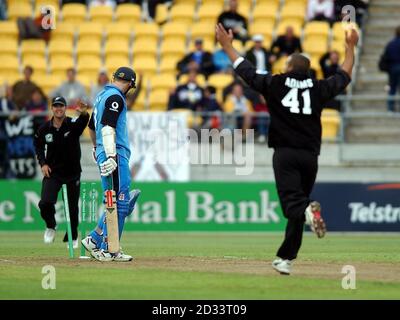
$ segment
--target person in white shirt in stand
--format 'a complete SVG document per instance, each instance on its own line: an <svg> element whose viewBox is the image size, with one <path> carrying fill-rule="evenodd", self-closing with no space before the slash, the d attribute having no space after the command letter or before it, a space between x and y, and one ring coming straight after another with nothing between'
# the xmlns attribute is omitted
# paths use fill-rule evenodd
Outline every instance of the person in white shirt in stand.
<svg viewBox="0 0 400 320"><path fill-rule="evenodd" d="M334 18L334 1L332 0L308 0L307 18L309 21L314 20L332 22Z"/></svg>

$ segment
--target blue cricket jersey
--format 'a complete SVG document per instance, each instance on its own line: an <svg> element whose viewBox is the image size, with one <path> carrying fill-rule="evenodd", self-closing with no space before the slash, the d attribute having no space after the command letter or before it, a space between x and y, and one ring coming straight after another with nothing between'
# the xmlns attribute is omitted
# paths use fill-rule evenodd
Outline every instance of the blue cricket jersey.
<svg viewBox="0 0 400 320"><path fill-rule="evenodd" d="M116 129L116 146L117 154L129 160L131 152L129 145L126 114L127 110L126 100L124 94L115 86L109 83L97 96L94 105L94 110L92 115L92 119L96 136L96 156L104 152L103 140L101 130L103 126L108 125Z"/></svg>

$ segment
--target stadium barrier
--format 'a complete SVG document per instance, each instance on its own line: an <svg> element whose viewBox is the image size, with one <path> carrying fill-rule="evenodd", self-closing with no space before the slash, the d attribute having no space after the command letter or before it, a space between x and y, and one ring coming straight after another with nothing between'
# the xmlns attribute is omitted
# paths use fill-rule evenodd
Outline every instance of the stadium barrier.
<svg viewBox="0 0 400 320"><path fill-rule="evenodd" d="M271 182L262 183L240 182L236 183L212 182L193 182L191 183L145 183L135 184L135 188L141 188L142 194L135 210L127 219L125 230L132 231L203 231L239 232L284 231L286 222L279 204L275 184ZM328 226L328 231L363 231L396 232L400 231L400 201L398 194L400 183L386 184L338 183L317 183L312 196L321 202L324 216ZM44 225L38 209L41 185L39 181L16 180L8 181L2 180L0 184L0 230L44 230ZM56 206L56 217L60 230L65 230L63 210L63 203L60 196ZM98 215L102 213L101 197L99 197ZM101 192L100 182L95 183L97 191Z"/></svg>

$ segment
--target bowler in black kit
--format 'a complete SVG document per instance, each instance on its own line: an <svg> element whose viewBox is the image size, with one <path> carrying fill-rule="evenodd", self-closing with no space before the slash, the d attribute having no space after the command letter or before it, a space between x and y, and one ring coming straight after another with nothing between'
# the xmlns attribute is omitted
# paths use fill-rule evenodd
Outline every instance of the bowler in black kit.
<svg viewBox="0 0 400 320"><path fill-rule="evenodd" d="M43 176L41 198L39 205L41 215L46 224L46 229L44 235L44 243L50 243L54 242L56 230L55 209L58 194L63 184L67 185L68 200L70 212L72 235L74 248L78 247L77 236L78 238L78 231L79 211L78 207L80 191L80 179L81 171L80 159L81 157L80 138L89 121L89 115L87 112L87 105L80 103L77 111L81 114L76 118L66 117L66 111L67 103L63 97L59 96L53 99L51 109L53 113L53 117L39 128L35 135L34 141L37 158L40 165ZM65 234L63 241L67 242L69 237Z"/></svg>
<svg viewBox="0 0 400 320"><path fill-rule="evenodd" d="M252 88L264 96L270 111L271 120L268 141L269 147L274 149L273 166L277 189L284 216L288 219L284 240L277 253L278 259L273 261L272 267L282 274L290 274L293 262L296 258L301 246L304 224L309 225L312 231L321 239L326 233L326 227L321 215L320 203L310 200L310 195L316 179L321 142L321 123L320 119L323 106L330 100L342 92L350 82L354 61L354 49L358 41L358 34L354 28L348 28L345 39L345 59L341 67L336 74L324 80L313 79L310 75L310 60L302 54L293 54L288 58L286 72L282 74L274 75L267 73L259 73L251 63L238 55L232 46L233 30L226 31L220 23L216 27L217 39L232 62L236 73Z"/></svg>

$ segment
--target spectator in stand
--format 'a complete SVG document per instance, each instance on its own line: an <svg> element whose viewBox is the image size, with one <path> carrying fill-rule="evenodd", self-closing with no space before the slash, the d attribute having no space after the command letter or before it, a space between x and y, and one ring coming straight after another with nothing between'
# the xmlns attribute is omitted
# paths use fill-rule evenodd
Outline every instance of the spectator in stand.
<svg viewBox="0 0 400 320"><path fill-rule="evenodd" d="M243 90L243 86L239 83L235 83L232 88L232 92L227 98L224 104L224 111L228 114L230 114L234 117L228 117L230 120L228 126L231 129L237 128L241 128L243 132L241 136L246 137L246 130L251 128L251 113L253 110L251 103L245 96Z"/></svg>
<svg viewBox="0 0 400 320"><path fill-rule="evenodd" d="M251 49L246 52L245 58L251 62L256 68L260 72L264 72L266 71L271 72L272 68L272 63L275 62L276 58L275 56L270 54L270 52L266 50L263 46L264 37L261 35L254 35L252 39L254 43L254 45Z"/></svg>
<svg viewBox="0 0 400 320"><path fill-rule="evenodd" d="M0 21L6 20L6 5L5 1L0 1Z"/></svg>
<svg viewBox="0 0 400 320"><path fill-rule="evenodd" d="M244 44L248 39L248 28L247 19L238 13L238 0L229 0L229 6L228 10L219 15L218 19L218 23L222 23L222 24L226 30L232 29L234 35L234 39L241 40Z"/></svg>
<svg viewBox="0 0 400 320"><path fill-rule="evenodd" d="M252 104L253 109L254 109L256 105L260 103L259 93L258 93L247 85L242 79L235 74L233 76L233 82L223 89L223 102L225 102L228 96L232 94L233 88L236 84L240 84L243 88L244 95Z"/></svg>
<svg viewBox="0 0 400 320"><path fill-rule="evenodd" d="M64 97L67 101L67 106L77 106L78 101L88 102L88 99L85 87L78 81L76 79L76 70L70 67L67 71L67 81L64 82L50 94L50 97L53 98L60 96Z"/></svg>
<svg viewBox="0 0 400 320"><path fill-rule="evenodd" d="M128 110L132 110L138 97L139 96L142 89L143 75L142 73L138 73L137 80L136 89L131 89L127 92L126 97L127 108Z"/></svg>
<svg viewBox="0 0 400 320"><path fill-rule="evenodd" d="M319 62L325 79L335 74L339 71L340 67L340 56L338 51L334 50L329 52L328 52L321 57Z"/></svg>
<svg viewBox="0 0 400 320"><path fill-rule="evenodd" d="M109 6L113 8L113 10L116 6L116 4L115 0L91 0L89 3L89 7L104 6Z"/></svg>
<svg viewBox="0 0 400 320"><path fill-rule="evenodd" d="M33 92L30 100L28 104L27 103L26 111L32 112L33 113L37 113L46 112L48 109L48 103L47 98L43 92L38 86Z"/></svg>
<svg viewBox="0 0 400 320"><path fill-rule="evenodd" d="M143 7L141 8L147 8L147 12L144 10L150 19L154 19L156 14L156 9L157 5L166 3L171 2L173 1L171 0L135 0L127 1L121 0L123 1L119 1L119 3L125 3L129 2L138 4L139 5Z"/></svg>
<svg viewBox="0 0 400 320"><path fill-rule="evenodd" d="M266 141L270 119L269 116L269 110L266 103L265 98L261 95L259 95L259 103L255 105L254 110L257 114L256 121L256 126L258 134L257 142L261 143L265 143Z"/></svg>
<svg viewBox="0 0 400 320"><path fill-rule="evenodd" d="M204 99L204 92L203 88L199 86L196 80L197 74L196 70L190 70L188 74L188 80L186 84L179 85L171 95L168 103L168 110L184 108L182 109L188 109L194 111L201 111L203 105Z"/></svg>
<svg viewBox="0 0 400 320"><path fill-rule="evenodd" d="M87 5L86 0L62 0L62 5L63 5L71 3L77 3L86 5L86 3Z"/></svg>
<svg viewBox="0 0 400 320"><path fill-rule="evenodd" d="M50 39L51 31L51 25L46 25L51 22L46 16L46 14L40 13L40 15L34 19L30 17L21 17L17 19L17 25L19 33L19 40L34 39L44 39L47 43Z"/></svg>
<svg viewBox="0 0 400 320"><path fill-rule="evenodd" d="M214 67L214 71L217 73L226 73L232 70L232 64L229 58L223 49L218 45L218 48L214 53L212 58Z"/></svg>
<svg viewBox="0 0 400 320"><path fill-rule="evenodd" d="M207 86L204 91L204 98L203 105L201 111L207 113L203 117L202 128L209 129L219 129L221 121L221 115L222 109L216 97L216 88L212 86Z"/></svg>
<svg viewBox="0 0 400 320"><path fill-rule="evenodd" d="M8 169L9 169L8 165L9 161L8 162L7 154L8 136L5 127L5 122L11 112L13 112L16 108L12 98L12 87L5 85L0 87L1 88L0 97L0 178L7 178Z"/></svg>
<svg viewBox="0 0 400 320"><path fill-rule="evenodd" d="M203 39L195 39L195 51L192 52L186 55L182 60L178 62L177 67L179 74L183 74L188 72L188 65L195 67L198 73L200 73L207 77L214 71L214 67L211 53L204 51L203 46Z"/></svg>
<svg viewBox="0 0 400 320"><path fill-rule="evenodd" d="M388 43L386 47L383 55L385 60L389 77L389 84L390 88L389 95L391 97L395 96L400 86L400 25L396 30L395 37ZM388 100L388 109L391 113L395 111L395 101L391 100Z"/></svg>
<svg viewBox="0 0 400 320"><path fill-rule="evenodd" d="M319 62L323 73L324 78L326 79L332 76L338 72L341 69L340 64L340 56L338 52L334 50L329 52L328 52L322 56ZM341 103L339 100L333 99L326 103L325 107L327 107L338 110L339 112L341 109Z"/></svg>
<svg viewBox="0 0 400 320"><path fill-rule="evenodd" d="M101 92L106 84L109 83L109 78L107 74L106 70L102 69L103 70L100 70L97 81L97 84L92 86L91 90L90 99L91 105L93 105L95 101L97 94Z"/></svg>
<svg viewBox="0 0 400 320"><path fill-rule="evenodd" d="M326 21L330 23L334 21L334 1L332 0L309 0L308 2L307 15L307 19L310 21L314 20L321 21Z"/></svg>
<svg viewBox="0 0 400 320"><path fill-rule="evenodd" d="M336 21L341 21L343 17L343 16L348 15L347 11L341 12L344 7L349 5L354 7L356 11L356 21L359 26L361 26L365 15L368 10L368 6L369 0L335 0L335 11Z"/></svg>
<svg viewBox="0 0 400 320"><path fill-rule="evenodd" d="M31 99L33 92L39 87L31 80L34 69L30 66L26 66L24 69L24 79L17 82L13 85L12 92L13 101L18 109L22 110L26 108Z"/></svg>
<svg viewBox="0 0 400 320"><path fill-rule="evenodd" d="M300 39L296 36L295 36L293 27L289 26L286 29L285 35L282 35L277 38L272 45L271 50L271 52L275 55L279 57L284 56L288 56L294 53L298 53L302 52L302 49Z"/></svg>

